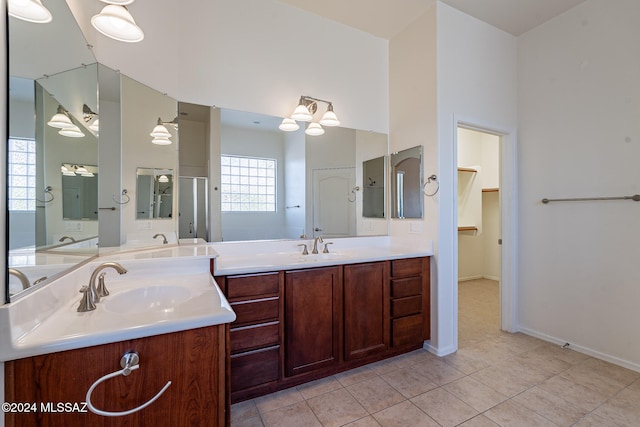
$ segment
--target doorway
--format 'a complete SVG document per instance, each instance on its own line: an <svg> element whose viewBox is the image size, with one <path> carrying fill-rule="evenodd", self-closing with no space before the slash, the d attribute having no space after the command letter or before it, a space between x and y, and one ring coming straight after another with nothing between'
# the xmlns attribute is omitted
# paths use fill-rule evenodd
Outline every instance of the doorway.
<svg viewBox="0 0 640 427"><path fill-rule="evenodd" d="M313 237L346 237L355 235L356 230L355 187L355 168L351 167L344 168L318 169L312 170L313 219Z"/></svg>
<svg viewBox="0 0 640 427"><path fill-rule="evenodd" d="M467 125L458 124L457 129L458 257L457 267L458 279L458 338L459 348L499 336L501 329L501 271L502 265L501 230L501 186L502 182L501 169L501 134Z"/></svg>

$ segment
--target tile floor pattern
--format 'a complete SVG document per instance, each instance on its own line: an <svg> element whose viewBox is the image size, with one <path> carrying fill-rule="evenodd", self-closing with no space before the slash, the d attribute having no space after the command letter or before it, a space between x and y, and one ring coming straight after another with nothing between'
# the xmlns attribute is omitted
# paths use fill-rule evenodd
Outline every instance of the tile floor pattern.
<svg viewBox="0 0 640 427"><path fill-rule="evenodd" d="M421 350L369 365L290 389L233 405L231 409L231 427L237 427L388 426L462 426L466 427L513 426L575 426L579 427L640 426L640 373L635 372L523 334L509 334L499 330L497 281L483 280L461 282L459 288L459 352L442 358Z"/></svg>

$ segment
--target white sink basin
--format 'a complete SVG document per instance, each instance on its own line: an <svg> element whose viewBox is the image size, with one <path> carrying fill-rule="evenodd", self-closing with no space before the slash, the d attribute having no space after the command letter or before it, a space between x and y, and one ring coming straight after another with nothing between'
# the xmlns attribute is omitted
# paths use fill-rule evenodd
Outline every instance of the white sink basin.
<svg viewBox="0 0 640 427"><path fill-rule="evenodd" d="M116 313L125 314L132 314L143 313L153 311L162 311L167 312L172 311L178 305L188 300L191 296L191 292L183 286L166 285L164 286L152 286L135 289L117 294L117 295L105 297L103 302L105 310Z"/></svg>

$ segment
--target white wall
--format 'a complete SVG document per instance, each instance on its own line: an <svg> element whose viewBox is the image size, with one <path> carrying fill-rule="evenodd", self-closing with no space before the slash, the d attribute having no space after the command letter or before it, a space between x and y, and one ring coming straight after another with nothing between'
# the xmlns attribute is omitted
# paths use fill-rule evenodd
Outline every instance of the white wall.
<svg viewBox="0 0 640 427"><path fill-rule="evenodd" d="M640 193L640 62L637 43L640 39L640 3L636 0L588 0L575 8L520 37L518 41L519 58L520 206L520 320L523 330L560 342L568 342L578 348L640 371L640 342L637 338L640 315L637 305L640 300L640 272L636 267L640 250L639 203L627 201L569 202L544 205L539 200L548 198L632 195Z"/></svg>
<svg viewBox="0 0 640 427"><path fill-rule="evenodd" d="M343 127L388 132L388 70L387 41L274 0L215 0L207 1L187 0L179 1L159 0L150 2L137 1L127 7L145 33L145 38L141 43L129 44L117 42L98 34L88 22L90 15L99 11L100 3L72 1L70 5L99 61L180 101L253 112L282 117L290 115L302 94L332 101ZM189 26L189 31L176 30L176 22Z"/></svg>
<svg viewBox="0 0 640 427"><path fill-rule="evenodd" d="M435 197L425 197L425 213L422 235L434 241L434 266L432 276L432 326L430 348L438 354L449 354L457 349L457 231L456 210L457 204L456 183L455 120L462 120L496 129L513 130L516 125L516 39L510 35L437 1L434 9L430 10L390 42L390 152L420 144L424 145L424 170L426 177L436 172L441 188ZM391 235L409 234L409 221L391 221Z"/></svg>

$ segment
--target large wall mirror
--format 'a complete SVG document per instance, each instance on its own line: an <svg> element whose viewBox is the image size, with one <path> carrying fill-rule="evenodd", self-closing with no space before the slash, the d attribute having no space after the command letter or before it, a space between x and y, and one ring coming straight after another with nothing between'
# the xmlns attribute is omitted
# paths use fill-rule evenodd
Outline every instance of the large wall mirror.
<svg viewBox="0 0 640 427"><path fill-rule="evenodd" d="M231 241L292 238L324 236L333 237L345 237L372 234L387 234L386 221L373 221L363 215L363 159L386 156L388 147L387 135L383 134L340 127L326 127L324 136L307 136L303 129L293 132L282 132L278 128L282 118L224 109L219 113L220 121L219 139L221 158L220 193L221 200L220 209L221 234L216 240ZM250 193L253 184L259 192L254 198L249 194L242 194L244 184ZM383 207L377 210L379 216L385 211ZM383 185L383 177L378 181Z"/></svg>
<svg viewBox="0 0 640 427"><path fill-rule="evenodd" d="M43 283L67 269L97 254L98 225L96 211L95 177L83 176L68 165L98 165L97 99L97 70L96 61L64 0L47 1L47 6L56 19L45 25L33 24L12 17L8 18L9 70L8 189L8 219L9 223L7 265L13 274L9 275L5 291L6 299L37 283Z"/></svg>

